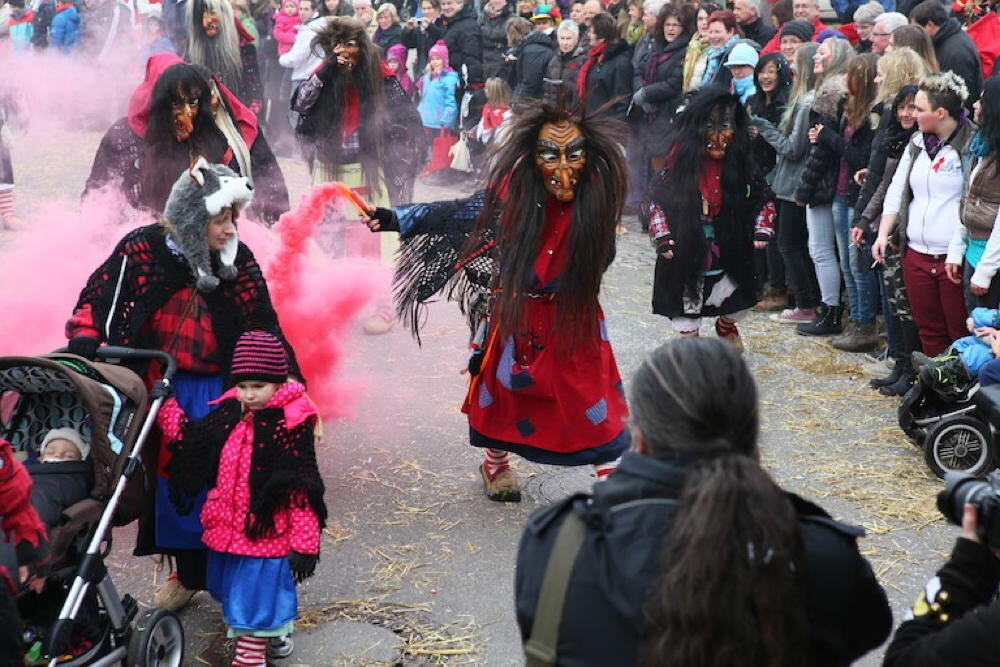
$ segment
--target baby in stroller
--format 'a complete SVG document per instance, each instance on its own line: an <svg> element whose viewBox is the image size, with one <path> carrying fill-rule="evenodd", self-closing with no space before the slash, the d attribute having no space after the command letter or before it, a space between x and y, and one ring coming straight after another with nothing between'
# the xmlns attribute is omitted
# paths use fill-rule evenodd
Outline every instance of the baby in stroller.
<svg viewBox="0 0 1000 667"><path fill-rule="evenodd" d="M966 322L971 335L957 339L944 353L932 358L918 351L912 354L913 365L921 381L944 398L951 400L959 400L969 395L970 388L976 383L980 370L988 363L1000 356L1000 309L989 309L980 307L974 309Z"/></svg>
<svg viewBox="0 0 1000 667"><path fill-rule="evenodd" d="M39 447L38 457L35 462L26 463L24 467L32 479L30 501L48 532L63 523L63 511L88 497L93 484L92 467L85 460L89 454L89 445L74 428L56 428L48 431ZM0 564L12 572L17 560L15 545L6 542L0 543ZM35 577L30 584L32 591L39 593L44 585L44 577Z"/></svg>

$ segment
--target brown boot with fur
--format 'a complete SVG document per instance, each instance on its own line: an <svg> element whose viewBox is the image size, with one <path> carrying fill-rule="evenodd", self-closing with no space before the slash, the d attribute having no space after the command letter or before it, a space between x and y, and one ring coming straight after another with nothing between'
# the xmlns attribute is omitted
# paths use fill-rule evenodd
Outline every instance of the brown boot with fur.
<svg viewBox="0 0 1000 667"><path fill-rule="evenodd" d="M491 477L486 471L482 463L479 468L483 481L485 494L488 499L499 502L520 502L521 494L516 475L508 466L499 470Z"/></svg>
<svg viewBox="0 0 1000 667"><path fill-rule="evenodd" d="M754 310L765 312L779 312L789 307L788 294L786 290L779 289L772 286L768 285L762 300L755 305Z"/></svg>

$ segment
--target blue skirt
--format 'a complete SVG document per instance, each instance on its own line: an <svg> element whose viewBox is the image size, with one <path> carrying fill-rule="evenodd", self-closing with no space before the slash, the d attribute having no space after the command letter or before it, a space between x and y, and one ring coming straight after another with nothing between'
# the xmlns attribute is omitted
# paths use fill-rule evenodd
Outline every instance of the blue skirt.
<svg viewBox="0 0 1000 667"><path fill-rule="evenodd" d="M297 593L287 558L267 558L233 555L208 550L206 579L208 592L221 604L224 621L237 634L252 633L265 636L270 629L277 634L286 634L287 626L297 617Z"/></svg>
<svg viewBox="0 0 1000 667"><path fill-rule="evenodd" d="M194 510L188 515L180 515L170 500L166 476L158 474L157 479L155 510L156 542L158 547L170 549L206 549L201 540L203 531L200 520L200 513L207 494L207 489L202 491L196 499ZM223 381L221 376L217 375L212 376L179 372L175 377L172 384L177 401L188 417L193 420L201 419L214 409L207 404L220 396L223 390ZM161 457L164 452L161 445Z"/></svg>

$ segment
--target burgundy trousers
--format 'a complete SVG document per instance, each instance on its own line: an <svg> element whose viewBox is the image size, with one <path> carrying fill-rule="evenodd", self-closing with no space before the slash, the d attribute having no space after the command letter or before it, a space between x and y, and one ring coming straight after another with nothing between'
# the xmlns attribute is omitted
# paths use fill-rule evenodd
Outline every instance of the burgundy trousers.
<svg viewBox="0 0 1000 667"><path fill-rule="evenodd" d="M902 259L903 278L924 353L934 357L949 347L953 341L969 334L966 326L967 312L962 285L956 285L947 278L945 267L945 255L928 255L907 248Z"/></svg>

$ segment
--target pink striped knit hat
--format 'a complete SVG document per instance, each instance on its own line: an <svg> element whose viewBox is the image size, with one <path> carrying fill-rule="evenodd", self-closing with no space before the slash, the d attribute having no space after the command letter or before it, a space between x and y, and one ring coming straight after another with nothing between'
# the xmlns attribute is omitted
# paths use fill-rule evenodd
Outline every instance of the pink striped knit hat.
<svg viewBox="0 0 1000 667"><path fill-rule="evenodd" d="M283 383L287 381L289 373L288 361L283 344L277 337L263 330L253 330L242 334L237 341L234 351L230 374L233 383L249 381Z"/></svg>

